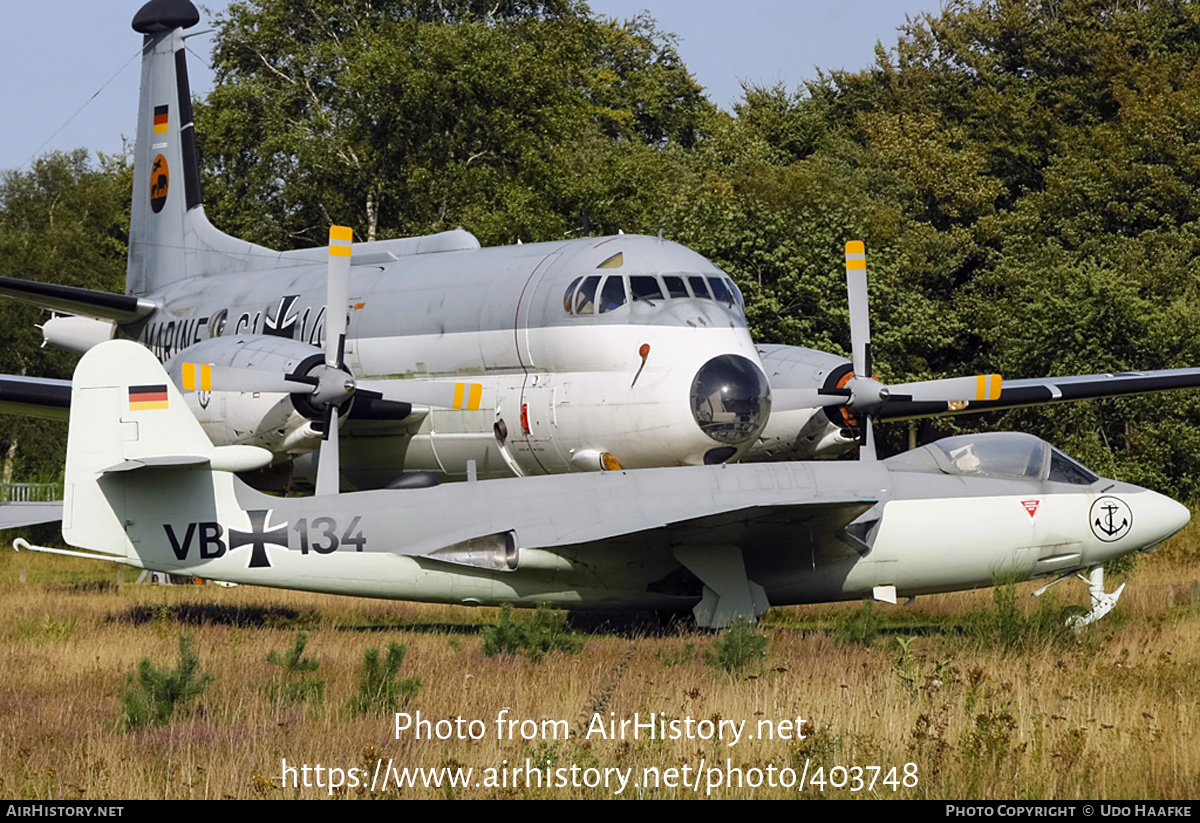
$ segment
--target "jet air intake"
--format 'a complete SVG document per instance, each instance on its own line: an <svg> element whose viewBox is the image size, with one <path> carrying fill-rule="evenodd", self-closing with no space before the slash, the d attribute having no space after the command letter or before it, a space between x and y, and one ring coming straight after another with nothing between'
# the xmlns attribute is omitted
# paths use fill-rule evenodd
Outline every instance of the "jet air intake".
<svg viewBox="0 0 1200 823"><path fill-rule="evenodd" d="M721 444L732 445L744 443L756 437L767 423L771 407L770 386L764 373L753 361L738 355L724 355L708 360L697 372L690 391L690 409L698 426L709 437Z"/></svg>

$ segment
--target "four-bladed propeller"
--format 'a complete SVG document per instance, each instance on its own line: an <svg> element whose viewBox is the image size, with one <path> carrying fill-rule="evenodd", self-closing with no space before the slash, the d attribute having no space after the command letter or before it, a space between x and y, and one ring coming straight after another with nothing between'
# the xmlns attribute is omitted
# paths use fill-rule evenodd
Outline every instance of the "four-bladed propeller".
<svg viewBox="0 0 1200 823"><path fill-rule="evenodd" d="M885 385L874 376L871 351L865 247L861 240L846 243L845 256L851 332L852 370L837 380L835 385L817 389L782 392L779 400L791 407L843 407L848 428L857 432L866 457L874 458L874 450L871 418L890 401L945 402L948 407L972 401L996 399L1000 394L1003 379L999 373L890 385Z"/></svg>
<svg viewBox="0 0 1200 823"><path fill-rule="evenodd" d="M325 355L323 368L318 367L318 389L313 398L313 402L324 407L322 442L317 466L316 495L338 494L340 483L339 435L339 405L348 399L356 387L354 379L346 371L344 365L344 352L347 323L348 288L352 235L352 229L334 225L330 230L324 351ZM338 396L336 382L340 376L342 395Z"/></svg>

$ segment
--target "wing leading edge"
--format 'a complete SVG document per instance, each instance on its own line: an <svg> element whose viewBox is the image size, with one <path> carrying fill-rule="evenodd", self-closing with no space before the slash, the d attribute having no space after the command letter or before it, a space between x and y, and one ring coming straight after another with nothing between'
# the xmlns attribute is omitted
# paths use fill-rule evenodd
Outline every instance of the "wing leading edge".
<svg viewBox="0 0 1200 823"><path fill-rule="evenodd" d="M111 320L121 324L131 323L146 317L156 309L156 304L152 301L132 296L99 291L78 287L4 277L0 277L0 296L4 296L45 309L104 320Z"/></svg>
<svg viewBox="0 0 1200 823"><path fill-rule="evenodd" d="M69 417L71 394L71 381L60 379L0 375L0 413L15 414L65 420Z"/></svg>

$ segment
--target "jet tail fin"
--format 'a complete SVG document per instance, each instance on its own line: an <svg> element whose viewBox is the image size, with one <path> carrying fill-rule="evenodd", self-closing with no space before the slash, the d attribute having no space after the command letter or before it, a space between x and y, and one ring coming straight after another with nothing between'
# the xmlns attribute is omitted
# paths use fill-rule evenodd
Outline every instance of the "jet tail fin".
<svg viewBox="0 0 1200 823"><path fill-rule="evenodd" d="M225 472L257 469L271 460L270 452L251 446L214 447L153 354L133 341L113 340L94 347L82 357L74 373L64 489L63 536L71 545L110 555L133 557L147 533L146 523L186 515L189 520L215 520L220 498L231 502L235 479Z"/></svg>

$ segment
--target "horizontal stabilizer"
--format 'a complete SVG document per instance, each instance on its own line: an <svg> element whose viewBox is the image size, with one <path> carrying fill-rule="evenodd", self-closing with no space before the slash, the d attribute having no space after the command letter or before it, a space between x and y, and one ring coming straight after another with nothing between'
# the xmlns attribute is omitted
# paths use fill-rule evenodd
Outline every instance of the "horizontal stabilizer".
<svg viewBox="0 0 1200 823"><path fill-rule="evenodd" d="M272 461L272 455L268 450L253 446L243 445L229 445L231 446L213 447L211 455L174 455L146 456L123 461L100 471L104 474L129 471L145 468L170 468L192 466L210 466L215 470L236 472L253 471L264 467Z"/></svg>
<svg viewBox="0 0 1200 823"><path fill-rule="evenodd" d="M169 468L187 466L208 466L209 458L200 456L181 455L179 456L145 457L133 460L126 460L100 470L100 473L105 474L129 471L145 468Z"/></svg>
<svg viewBox="0 0 1200 823"><path fill-rule="evenodd" d="M27 526L61 521L62 517L63 505L61 501L52 502L28 502L0 504L0 530L18 528Z"/></svg>

